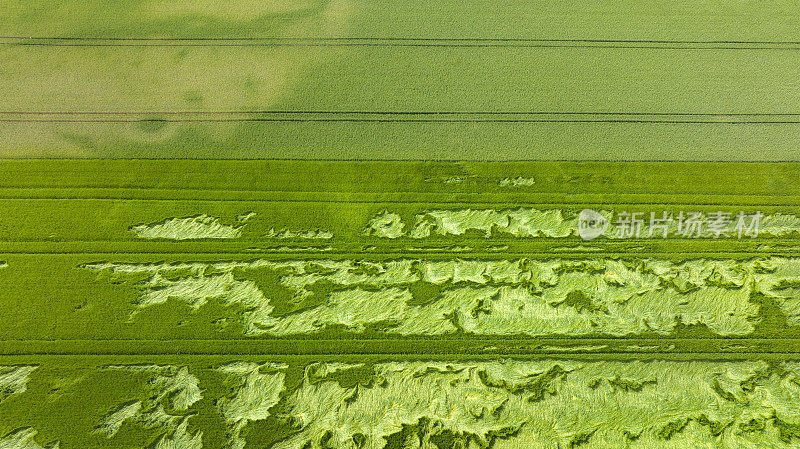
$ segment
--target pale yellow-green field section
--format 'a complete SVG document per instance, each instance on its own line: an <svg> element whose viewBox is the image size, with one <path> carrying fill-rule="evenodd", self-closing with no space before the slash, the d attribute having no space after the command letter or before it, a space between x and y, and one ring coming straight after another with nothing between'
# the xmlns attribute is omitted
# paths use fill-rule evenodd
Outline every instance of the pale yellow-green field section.
<svg viewBox="0 0 800 449"><path fill-rule="evenodd" d="M124 2L4 1L0 10L0 155L19 157L125 157L504 160L515 159L704 160L795 160L800 139L800 15L797 1L609 2L480 1L402 2L355 0L260 2L249 1L176 3L159 0Z"/></svg>

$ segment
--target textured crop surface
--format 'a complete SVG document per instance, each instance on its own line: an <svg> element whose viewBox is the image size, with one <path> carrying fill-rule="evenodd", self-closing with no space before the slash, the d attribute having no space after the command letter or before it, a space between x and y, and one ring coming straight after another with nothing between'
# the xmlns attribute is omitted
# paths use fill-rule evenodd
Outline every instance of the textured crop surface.
<svg viewBox="0 0 800 449"><path fill-rule="evenodd" d="M800 165L760 163L650 163L570 162L504 163L85 160L0 161L0 449L142 448L163 449L504 449L797 448L800 441Z"/></svg>
<svg viewBox="0 0 800 449"><path fill-rule="evenodd" d="M0 449L789 449L800 444L800 0L0 0Z"/></svg>
<svg viewBox="0 0 800 449"><path fill-rule="evenodd" d="M0 0L0 157L313 159L388 160L676 160L777 161L796 160L800 137L800 42L800 15L797 1L585 0L401 0ZM527 173L508 173L497 179L506 187L530 187L533 178Z"/></svg>
<svg viewBox="0 0 800 449"><path fill-rule="evenodd" d="M103 365L109 357L77 356L48 361L30 373L29 390L7 398L6 413L0 419L4 426L20 426L0 440L7 448L88 446L180 448L270 446L277 448L351 448L524 447L543 448L578 447L602 448L701 447L795 447L800 423L800 365L792 360L702 361L681 360L607 361L549 358L537 359L402 361L255 362L252 357L238 356L231 362L217 356L183 363ZM80 409L80 417L62 415Z"/></svg>

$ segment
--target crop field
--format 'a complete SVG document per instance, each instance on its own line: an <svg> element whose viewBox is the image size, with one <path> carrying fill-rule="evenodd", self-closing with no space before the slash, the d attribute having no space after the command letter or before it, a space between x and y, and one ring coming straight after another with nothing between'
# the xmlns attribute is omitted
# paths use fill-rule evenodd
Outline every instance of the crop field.
<svg viewBox="0 0 800 449"><path fill-rule="evenodd" d="M261 0L0 0L0 449L800 449L800 4L795 0L616 0Z"/></svg>
<svg viewBox="0 0 800 449"><path fill-rule="evenodd" d="M0 163L0 305L0 448L253 448L785 448L800 445L800 223L797 209L800 164L549 162L319 162L301 161L7 160ZM624 213L700 214L700 233L689 233L673 224L653 233L648 219L639 236L620 233ZM712 218L718 213L761 213L759 232L739 235L734 223L713 235ZM584 209L593 209L611 222L603 235L585 240L578 218Z"/></svg>
<svg viewBox="0 0 800 449"><path fill-rule="evenodd" d="M481 160L796 160L800 127L800 42L800 10L795 0L622 1L418 0L263 0L198 1L140 0L1 0L0 13L0 156L13 157L215 158Z"/></svg>

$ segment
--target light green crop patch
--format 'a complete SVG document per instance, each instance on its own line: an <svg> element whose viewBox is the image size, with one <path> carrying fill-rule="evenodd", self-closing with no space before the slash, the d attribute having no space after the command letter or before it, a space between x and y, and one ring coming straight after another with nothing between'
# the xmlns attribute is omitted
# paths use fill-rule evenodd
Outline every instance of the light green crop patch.
<svg viewBox="0 0 800 449"><path fill-rule="evenodd" d="M527 447L553 449L569 447L606 448L648 448L716 447L729 448L794 448L800 439L800 363L792 360L774 361L647 360L611 361L548 357L538 360L511 359L487 361L462 360L349 362L345 361L292 363L258 362L242 358L200 369L166 365L124 365L85 367L88 372L132 378L144 388L114 394L123 401L115 405L84 404L83 408L73 408L75 423L85 422L76 416L94 416L107 407L92 429L60 427L54 434L61 441L96 441L106 447L130 447L130 441L141 441L140 447L187 449L222 447L237 449L256 446L265 422L275 426L271 449L397 449L453 447L482 449ZM58 441L40 442L33 427L17 428L0 437L4 449L56 448ZM68 401L79 401L87 394L95 401L109 402L90 391L105 384L100 376L95 383L82 383ZM43 425L62 418L45 414L32 420ZM4 421L28 422L28 416L5 414ZM44 390L20 401L38 401Z"/></svg>
<svg viewBox="0 0 800 449"><path fill-rule="evenodd" d="M148 397L132 400L119 405L105 416L96 428L97 432L108 438L113 438L125 423L135 423L146 429L157 429L163 433L152 447L159 449L199 449L202 445L202 432L189 433L187 428L190 415L186 413L190 407L202 398L202 393L198 386L198 380L183 367L149 365L106 366L100 369L128 371L150 375L147 382L151 393Z"/></svg>
<svg viewBox="0 0 800 449"><path fill-rule="evenodd" d="M532 186L536 183L534 178L519 176L515 178L504 178L499 181L499 186L510 187L527 187Z"/></svg>
<svg viewBox="0 0 800 449"><path fill-rule="evenodd" d="M283 390L285 377L284 371L288 365L271 363L260 365L256 363L236 362L219 367L219 371L234 379L236 390L234 397L218 399L217 405L229 426L227 447L231 449L244 449L246 442L241 435L244 427L251 422L266 419L270 414L269 410L279 402L280 394Z"/></svg>
<svg viewBox="0 0 800 449"><path fill-rule="evenodd" d="M300 231L283 230L279 231L275 231L274 229L271 229L263 236L268 238L291 239L329 239L333 238L333 234L329 231L318 230Z"/></svg>
<svg viewBox="0 0 800 449"><path fill-rule="evenodd" d="M27 386L31 373L37 369L37 366L0 366L0 404L6 399L13 395L21 394L27 391ZM37 434L36 430L30 427L24 427L16 430L0 438L0 449L58 449L59 445L58 441L54 441L42 446L38 445L33 439Z"/></svg>
<svg viewBox="0 0 800 449"><path fill-rule="evenodd" d="M241 318L248 335L289 335L317 333L329 326L340 326L354 333L374 328L401 335L437 335L461 332L483 335L580 335L595 334L628 335L649 332L669 334L678 323L704 325L717 335L747 335L754 330L760 308L752 295L763 295L774 299L792 324L800 324L800 304L795 293L800 280L799 259L773 257L742 261L698 259L678 263L660 259L620 260L615 259L485 260L462 259L438 261L406 259L383 262L349 260L267 261L173 264L129 264L107 263L87 264L84 268L118 276L131 276L140 292L133 312L177 298L196 310L211 301L242 306Z"/></svg>
<svg viewBox="0 0 800 449"><path fill-rule="evenodd" d="M414 225L407 233L403 231L405 224L397 213L383 211L369 221L365 234L389 238L409 237L419 239L435 236L461 236L474 231L482 233L486 238L507 236L522 237L549 237L562 238L579 235L579 217L576 213L557 209L540 210L532 208L502 209L462 209L456 210L432 209L416 216ZM706 228L715 221L711 213L697 213L692 219L691 227L674 218L665 225L649 225L649 216L641 216L642 223L637 225L636 232L643 237L659 236L664 237L730 237L755 236L751 221L740 222L734 218L725 220L712 231ZM777 213L759 217L757 235L771 237L784 237L800 231L800 216ZM613 222L614 212L602 209L596 213L605 218L609 224L603 235L609 238L627 238L626 228L632 227L631 223L621 224ZM655 215L656 220L662 216Z"/></svg>
<svg viewBox="0 0 800 449"><path fill-rule="evenodd" d="M0 366L0 402L12 395L22 393L26 391L30 374L38 367L34 366L24 366L8 367Z"/></svg>
<svg viewBox="0 0 800 449"><path fill-rule="evenodd" d="M592 448L767 447L789 447L799 423L797 365L791 362L773 370L764 362L580 362L551 360L538 362L395 362L375 365L371 384L345 387L335 380L315 380L308 375L299 388L288 397L289 413L301 430L272 447L281 449L298 448L383 448L389 440L404 448L462 447L543 448L587 447Z"/></svg>
<svg viewBox="0 0 800 449"><path fill-rule="evenodd" d="M194 217L178 218L168 219L160 223L148 225L140 225L134 226L130 229L136 233L138 237L149 239L167 239L176 240L199 239L228 239L240 237L241 232L237 227L221 224L218 219L204 215L200 215Z"/></svg>
<svg viewBox="0 0 800 449"><path fill-rule="evenodd" d="M25 427L15 431L1 438L0 439L0 449L59 449L59 442L57 441L51 442L43 446L36 443L34 439L37 435L37 431L29 427Z"/></svg>
<svg viewBox="0 0 800 449"><path fill-rule="evenodd" d="M250 219L257 215L253 212L238 216L233 224L224 224L220 219L203 214L195 216L180 218L170 218L157 223L135 225L129 229L140 238L183 241L188 240L219 239L235 239L242 236L242 229ZM260 237L271 239L327 240L333 238L333 232L318 229L314 230L299 231L287 229L278 230L271 228Z"/></svg>

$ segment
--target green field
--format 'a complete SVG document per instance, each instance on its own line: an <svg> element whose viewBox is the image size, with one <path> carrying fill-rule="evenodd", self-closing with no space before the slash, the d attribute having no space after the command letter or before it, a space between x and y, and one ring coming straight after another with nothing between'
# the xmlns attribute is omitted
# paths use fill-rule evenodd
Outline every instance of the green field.
<svg viewBox="0 0 800 449"><path fill-rule="evenodd" d="M794 0L615 1L229 0L104 0L0 0L0 449L755 449L800 448L800 4Z"/></svg>
<svg viewBox="0 0 800 449"><path fill-rule="evenodd" d="M696 447L732 448L795 447L800 439L800 243L800 221L796 207L800 164L547 162L483 163L406 162L9 160L0 162L0 251L3 263L0 273L0 448L76 447L237 448L673 448ZM579 235L577 214L586 207L605 212L616 227L622 212L699 212L710 230L714 211L763 213L759 235L682 235L676 228L640 238L606 235L585 242Z"/></svg>

